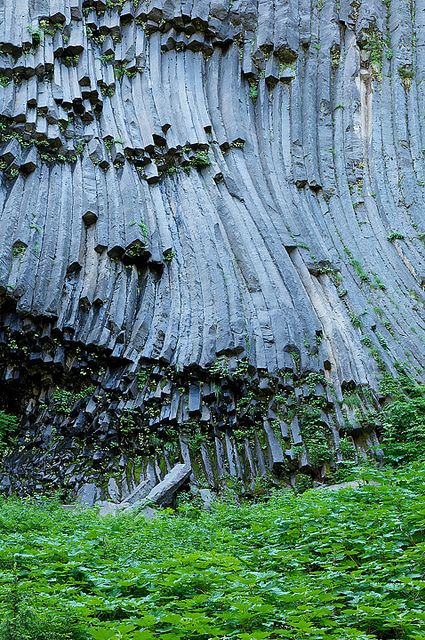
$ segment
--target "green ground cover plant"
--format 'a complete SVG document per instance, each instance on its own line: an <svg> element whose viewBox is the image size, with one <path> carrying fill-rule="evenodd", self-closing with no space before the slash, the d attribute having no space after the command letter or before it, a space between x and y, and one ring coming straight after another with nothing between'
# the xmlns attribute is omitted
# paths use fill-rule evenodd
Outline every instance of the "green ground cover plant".
<svg viewBox="0 0 425 640"><path fill-rule="evenodd" d="M266 502L241 506L217 500L210 514L185 501L177 513L166 509L149 522L142 516L126 515L99 517L95 510L66 511L55 501L5 500L0 503L0 640L165 639L257 640L271 638L360 640L425 638L425 463L415 462L398 470L368 470L363 479L380 483L338 491L311 490L299 495L289 491L275 491Z"/></svg>

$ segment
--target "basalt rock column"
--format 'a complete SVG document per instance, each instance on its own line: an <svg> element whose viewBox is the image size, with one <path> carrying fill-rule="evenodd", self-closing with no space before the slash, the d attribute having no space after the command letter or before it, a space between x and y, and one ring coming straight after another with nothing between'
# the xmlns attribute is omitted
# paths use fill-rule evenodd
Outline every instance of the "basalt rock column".
<svg viewBox="0 0 425 640"><path fill-rule="evenodd" d="M420 374L425 357L423 333L423 215L425 191L423 69L425 3L369 1L204 2L37 0L0 0L1 47L0 194L0 406L5 421L19 422L17 440L7 439L2 489L34 492L58 485L78 494L90 485L90 496L124 498L140 480L155 484L178 462L192 463L193 480L218 488L233 478L249 489L259 477L287 483L299 469L314 477L325 477L342 457L359 455L379 441L369 414L381 403L376 390L381 373L403 367Z"/></svg>

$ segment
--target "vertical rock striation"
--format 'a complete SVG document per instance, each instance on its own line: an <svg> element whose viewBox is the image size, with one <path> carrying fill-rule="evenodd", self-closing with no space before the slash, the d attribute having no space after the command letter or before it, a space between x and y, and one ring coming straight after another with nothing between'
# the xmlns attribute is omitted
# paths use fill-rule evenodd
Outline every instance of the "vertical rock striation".
<svg viewBox="0 0 425 640"><path fill-rule="evenodd" d="M420 374L425 357L423 326L425 158L424 59L425 1L241 0L139 0L0 0L0 410L20 417L19 437L4 457L3 490L42 491L56 485L76 493L94 485L93 498L123 499L142 481L154 487L178 461L192 465L192 482L206 481L213 488L235 478L247 489L263 476L288 482L298 470L323 478L345 456L357 455L379 442L369 413L379 407L378 380L383 371L395 372L401 366Z"/></svg>

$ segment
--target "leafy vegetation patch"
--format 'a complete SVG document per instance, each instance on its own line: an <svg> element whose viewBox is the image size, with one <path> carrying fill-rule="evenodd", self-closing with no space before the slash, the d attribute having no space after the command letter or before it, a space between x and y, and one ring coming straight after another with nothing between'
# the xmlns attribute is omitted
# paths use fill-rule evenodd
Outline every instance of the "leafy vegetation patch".
<svg viewBox="0 0 425 640"><path fill-rule="evenodd" d="M4 448L8 439L16 433L18 429L19 423L19 419L13 414L8 413L0 409L0 452Z"/></svg>
<svg viewBox="0 0 425 640"><path fill-rule="evenodd" d="M91 395L95 390L93 386L89 386L78 392L71 391L64 389L57 388L53 394L53 402L58 413L65 415L70 415L75 404L79 401Z"/></svg>
<svg viewBox="0 0 425 640"><path fill-rule="evenodd" d="M190 165L196 168L203 168L209 166L210 166L211 162L207 152L205 151L199 151L191 158L190 163Z"/></svg>
<svg viewBox="0 0 425 640"><path fill-rule="evenodd" d="M417 383L407 375L401 374L396 380L390 376L384 376L381 385L381 391L390 398L380 414L379 419L385 457L388 462L394 465L404 464L411 461L425 458L425 386Z"/></svg>
<svg viewBox="0 0 425 640"><path fill-rule="evenodd" d="M425 555L425 463L415 463L402 471L368 472L364 478L378 483L337 492L313 490L297 495L289 491L275 491L267 502L238 507L226 502L216 502L210 514L201 510L192 502L182 502L178 514L167 510L150 522L139 516L122 514L101 519L94 510L64 511L58 503L7 500L0 504L0 640L164 639L257 640L270 638L364 640L425 637Z"/></svg>

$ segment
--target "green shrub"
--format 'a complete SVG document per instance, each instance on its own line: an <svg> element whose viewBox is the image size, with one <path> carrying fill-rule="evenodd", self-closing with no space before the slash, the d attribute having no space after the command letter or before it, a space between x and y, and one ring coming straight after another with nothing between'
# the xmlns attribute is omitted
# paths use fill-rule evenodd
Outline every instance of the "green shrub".
<svg viewBox="0 0 425 640"><path fill-rule="evenodd" d="M0 409L0 447L4 446L4 444L11 435L17 432L19 425L19 420L16 415L7 413Z"/></svg>
<svg viewBox="0 0 425 640"><path fill-rule="evenodd" d="M381 391L388 396L388 401L380 415L381 433L386 460L392 464L403 464L410 461L425 458L425 385L420 385L406 375L401 375L395 379L385 375L381 385Z"/></svg>
<svg viewBox="0 0 425 640"><path fill-rule="evenodd" d="M387 240L390 242L394 242L396 240L404 240L405 238L404 234L401 233L396 231L393 231L387 236Z"/></svg>
<svg viewBox="0 0 425 640"><path fill-rule="evenodd" d="M53 611L37 611L32 607L30 598L17 599L12 592L8 596L10 599L10 611L5 614L0 624L0 640L85 640L89 637L85 631L73 620L63 614L57 614Z"/></svg>

